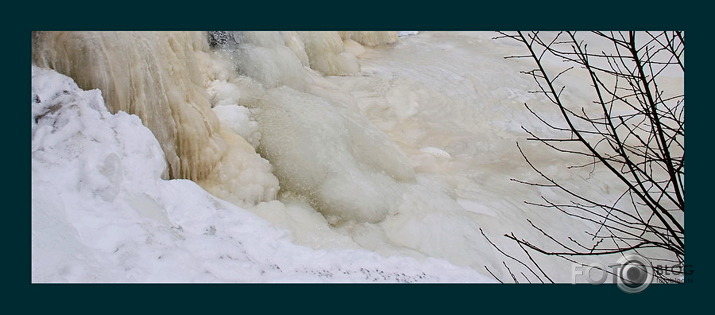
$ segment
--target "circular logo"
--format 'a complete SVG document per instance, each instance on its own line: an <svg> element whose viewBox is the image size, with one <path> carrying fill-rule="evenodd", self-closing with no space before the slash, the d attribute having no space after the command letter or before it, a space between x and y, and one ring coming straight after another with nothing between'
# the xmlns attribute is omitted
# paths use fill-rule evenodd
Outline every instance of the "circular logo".
<svg viewBox="0 0 715 315"><path fill-rule="evenodd" d="M619 266L615 275L618 287L622 290L628 293L635 293L640 292L649 286L653 279L653 269L651 263L646 259L638 255L627 255L618 260Z"/></svg>

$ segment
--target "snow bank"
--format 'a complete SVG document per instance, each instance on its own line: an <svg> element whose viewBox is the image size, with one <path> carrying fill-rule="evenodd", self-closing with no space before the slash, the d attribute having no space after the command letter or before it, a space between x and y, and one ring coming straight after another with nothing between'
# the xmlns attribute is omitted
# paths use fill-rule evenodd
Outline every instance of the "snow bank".
<svg viewBox="0 0 715 315"><path fill-rule="evenodd" d="M110 114L99 90L83 91L69 78L52 71L32 66L32 282L38 282L491 282L471 269L460 268L441 260L400 257L386 258L365 250L314 250L292 244L288 232L274 227L249 211L214 197L190 180L163 180L160 176L167 167L160 144L138 117L121 112Z"/></svg>

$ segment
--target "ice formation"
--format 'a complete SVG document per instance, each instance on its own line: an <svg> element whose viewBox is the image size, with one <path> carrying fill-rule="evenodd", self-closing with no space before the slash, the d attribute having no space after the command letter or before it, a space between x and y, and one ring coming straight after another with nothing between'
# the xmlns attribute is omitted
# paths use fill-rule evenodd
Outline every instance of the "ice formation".
<svg viewBox="0 0 715 315"><path fill-rule="evenodd" d="M515 229L530 240L544 239L525 223L527 218L542 225L581 233L589 228L552 213L534 213L523 206L523 199L538 199L538 192L509 181L509 177L530 176L513 143L524 134L518 126L530 123L522 103L540 106L532 94L519 92L533 89L529 79L518 75L522 64L504 65L503 56L515 53L515 47L491 43L491 35L458 32L282 31L249 32L38 32L33 34L33 64L70 76L86 92L80 93L93 110L78 106L81 115L104 117L71 125L61 118L71 109L58 110L46 100L60 90L43 85L44 70L33 68L39 79L32 84L39 100L33 104L33 208L33 252L37 279L56 281L87 281L109 279L116 281L368 281L359 265L388 266L374 273L391 275L382 281L422 280L419 270L429 270L425 281L484 281L484 265L501 278L508 277L500 255L480 234L481 228L507 251L521 252L515 245L495 239ZM108 129L96 136L100 143L111 144L112 150L93 153L75 162L54 160L88 154L89 131L102 126L120 129L117 141ZM64 193L45 175L54 163L85 172L60 181L72 190ZM81 260L62 254L52 259L68 269L64 274L38 262L66 249ZM562 281L568 280L568 263L547 263L544 268ZM567 164L536 152L533 159L551 168ZM64 123L57 151L53 151L51 124ZM149 128L138 135L111 124L139 126L139 121ZM54 207L46 194L71 196ZM396 276L401 266L408 266L410 275ZM117 212L108 216L91 211L97 208ZM135 164L128 156L147 158ZM609 182L597 182L607 193ZM110 112L101 110L102 96ZM80 203L77 211L67 209L74 203ZM42 229L59 221L57 228ZM248 246L235 246L236 239ZM366 248L376 256L364 255ZM295 246L290 241L313 248ZM111 225L118 220L127 224Z"/></svg>
<svg viewBox="0 0 715 315"><path fill-rule="evenodd" d="M190 180L166 180L159 178L167 166L159 142L138 117L121 111L114 114L107 111L100 90L83 91L69 78L51 70L32 67L32 283L77 282L121 283L128 282L280 282L481 282L490 280L469 269L457 267L443 260L432 259L420 260L407 257L384 257L362 249L315 250L295 244L292 236L247 210L212 196ZM277 200L264 205L277 209Z"/></svg>
<svg viewBox="0 0 715 315"><path fill-rule="evenodd" d="M242 204L254 204L261 201L274 199L278 189L278 182L272 174L270 167L242 137L233 134L231 129L221 125L211 108L212 104L207 92L205 79L208 75L201 72L213 69L204 64L209 47L206 35L200 32L36 32L33 39L33 62L37 65L53 69L72 77L82 88L103 90L109 108L114 112L123 111L139 116L161 142L168 164L169 178L186 178L202 183L204 187L223 197L228 197L225 191L231 191L233 195L229 198Z"/></svg>
<svg viewBox="0 0 715 315"><path fill-rule="evenodd" d="M259 103L256 116L263 138L258 149L276 168L276 173L284 189L308 196L314 206L333 220L354 220L360 222L378 222L396 208L397 202L401 197L398 182L414 180L414 174L406 157L378 130L368 121L319 97L293 90L287 87L269 90Z"/></svg>
<svg viewBox="0 0 715 315"><path fill-rule="evenodd" d="M39 66L54 69L73 78L83 89L101 89L112 112L124 111L138 115L157 137L165 151L172 178L203 179L225 152L225 146L219 134L219 124L211 108L195 59L197 52L208 50L208 46L200 33L182 32L36 32L33 44L33 63Z"/></svg>

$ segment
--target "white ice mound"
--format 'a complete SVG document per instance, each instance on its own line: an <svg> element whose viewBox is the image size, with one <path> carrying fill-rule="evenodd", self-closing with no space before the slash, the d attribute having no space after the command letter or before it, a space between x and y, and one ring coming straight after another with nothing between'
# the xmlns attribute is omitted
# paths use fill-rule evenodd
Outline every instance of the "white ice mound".
<svg viewBox="0 0 715 315"><path fill-rule="evenodd" d="M414 173L405 155L368 121L349 110L330 103L325 99L284 87L268 90L255 112L262 137L258 150L275 168L275 173L284 189L306 195L314 206L332 221L351 220L366 222L378 222L396 208L396 204L401 198L400 182L414 180Z"/></svg>
<svg viewBox="0 0 715 315"><path fill-rule="evenodd" d="M346 51L342 40L340 36L337 32L320 31L302 31L296 33L302 39L306 53L309 59L310 67L315 70L325 75L342 75L355 73L360 71L360 67L355 55Z"/></svg>
<svg viewBox="0 0 715 315"><path fill-rule="evenodd" d="M286 46L286 42L283 35L279 32L256 31L252 32L231 32L238 43L235 60L240 73L253 78L268 88L286 85L300 90L305 87L304 76L304 62L307 63L307 57L305 51L300 42L290 41L291 47ZM295 36L288 38L294 40Z"/></svg>
<svg viewBox="0 0 715 315"><path fill-rule="evenodd" d="M398 38L398 32L390 31L349 31L345 32L339 32L344 40L349 39L366 46L378 46L387 44L391 44L397 42Z"/></svg>

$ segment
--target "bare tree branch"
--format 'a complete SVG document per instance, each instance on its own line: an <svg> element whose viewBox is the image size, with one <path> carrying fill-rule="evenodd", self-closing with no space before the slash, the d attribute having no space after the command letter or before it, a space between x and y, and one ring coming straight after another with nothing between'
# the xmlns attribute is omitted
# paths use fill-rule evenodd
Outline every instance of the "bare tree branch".
<svg viewBox="0 0 715 315"><path fill-rule="evenodd" d="M541 136L521 126L528 135L527 141L535 141L560 154L590 161L565 165L563 169L589 171L587 181L598 171L598 176L609 174L622 190L616 194L604 195L596 189L589 191L558 180L538 168L517 143L517 147L527 163L539 176L541 182L511 180L519 183L558 191L568 202L555 202L543 197L541 202L525 202L531 205L558 210L566 215L595 227L593 231L585 231L593 243L581 241L567 235L564 240L528 221L532 227L556 245L556 249L534 244L511 233L503 235L516 243L527 255L528 262L547 279L551 280L528 252L533 251L549 256L555 256L577 263L572 257L619 254L631 252L640 253L647 249L649 260L683 264L685 249L685 229L683 223L685 206L684 193L685 145L684 138L684 89L665 84L667 75L684 75L684 33L680 31L664 32L611 32L586 33L556 32L547 34L536 32L502 32L495 39L517 41L530 51L528 55L505 57L532 59L536 68L523 72L534 80L537 90L528 92L545 97L559 115L560 121L526 103L525 108L540 122L551 130L552 134ZM580 84L591 90L595 98L589 103L572 103L574 98L565 98L571 88ZM570 74L575 71L585 72L587 80L583 82ZM660 282L678 282L683 280L658 275ZM555 65L554 60L560 60L564 66ZM523 267L528 264L517 259ZM531 266L526 267L536 275Z"/></svg>

